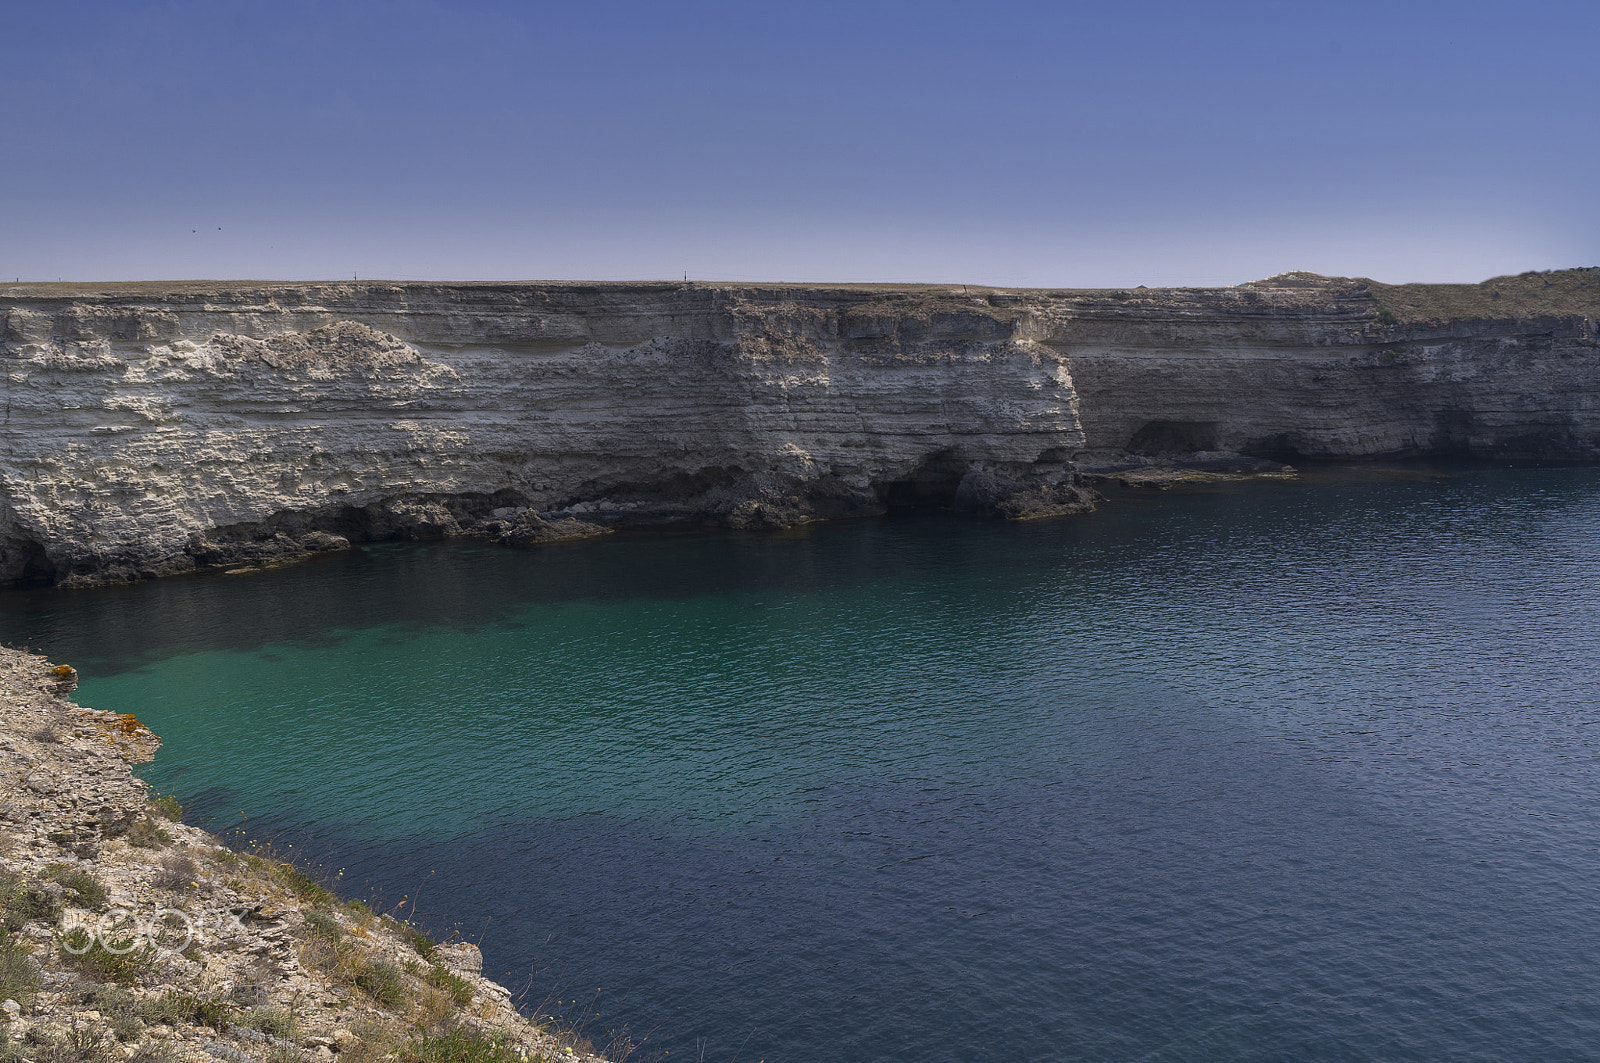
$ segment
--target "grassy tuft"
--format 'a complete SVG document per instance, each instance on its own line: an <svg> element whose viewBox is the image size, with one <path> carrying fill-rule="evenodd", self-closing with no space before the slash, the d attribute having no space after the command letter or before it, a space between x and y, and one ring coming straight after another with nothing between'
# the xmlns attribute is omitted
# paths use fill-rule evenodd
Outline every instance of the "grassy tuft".
<svg viewBox="0 0 1600 1063"><path fill-rule="evenodd" d="M127 1063L176 1063L176 1058L171 1048L164 1045L148 1042L139 1045L134 1055L129 1058Z"/></svg>
<svg viewBox="0 0 1600 1063"><path fill-rule="evenodd" d="M225 1001L216 998L202 997L169 990L163 997L143 1000L139 1006L139 1014L147 1022L166 1025L187 1024L211 1027L220 1031L226 1029L232 1022L233 1007Z"/></svg>
<svg viewBox="0 0 1600 1063"><path fill-rule="evenodd" d="M339 1063L395 1063L397 1052L405 1040L405 1036L399 1024L393 1020L379 1017L374 1017L353 1024L349 1027L358 1040L339 1052Z"/></svg>
<svg viewBox="0 0 1600 1063"><path fill-rule="evenodd" d="M101 985L92 990L85 1002L93 1005L94 1009L108 1020L118 1041L131 1044L141 1036L144 1030L144 1023L137 1013L137 1000L128 990L112 985Z"/></svg>
<svg viewBox="0 0 1600 1063"><path fill-rule="evenodd" d="M5 931L0 931L0 999L11 999L26 1007L31 1005L36 994L43 982L41 969L24 943L14 935Z"/></svg>
<svg viewBox="0 0 1600 1063"><path fill-rule="evenodd" d="M34 921L53 922L62 913L62 903L53 893L36 882L27 882L17 873L0 870L0 933L19 931L28 923Z"/></svg>
<svg viewBox="0 0 1600 1063"><path fill-rule="evenodd" d="M337 897L328 889L302 870L286 862L278 862L274 869L274 873L279 882L296 895L299 899L312 904L327 907L337 903Z"/></svg>
<svg viewBox="0 0 1600 1063"><path fill-rule="evenodd" d="M518 1052L516 1046L503 1038L464 1028L457 1028L443 1034L435 1036L424 1034L413 1039L399 1050L398 1063L529 1063L531 1058Z"/></svg>
<svg viewBox="0 0 1600 1063"><path fill-rule="evenodd" d="M32 1063L114 1063L122 1057L104 1040L105 1030L97 1024L87 1024L80 1028L75 1024L67 1027L64 1032L52 1035L37 1031L30 1031L27 1046L21 1056Z"/></svg>
<svg viewBox="0 0 1600 1063"><path fill-rule="evenodd" d="M410 945L425 961L432 962L439 948L438 943L422 929L408 922L402 921L396 921L396 930L400 937Z"/></svg>
<svg viewBox="0 0 1600 1063"><path fill-rule="evenodd" d="M154 887L176 893L181 893L198 886L200 877L200 871L190 856L174 853L162 857L160 869L151 877L151 883Z"/></svg>
<svg viewBox="0 0 1600 1063"><path fill-rule="evenodd" d="M91 873L67 864L58 863L48 866L40 876L57 883L74 895L78 904L88 909L99 909L109 901L109 895L103 883Z"/></svg>
<svg viewBox="0 0 1600 1063"><path fill-rule="evenodd" d="M385 1007L393 1009L404 1006L409 998L403 973L397 965L384 960L357 959L352 966L351 981L375 1002Z"/></svg>
<svg viewBox="0 0 1600 1063"><path fill-rule="evenodd" d="M460 1008L446 991L425 984L420 992L414 1016L414 1024L417 1029L436 1032L452 1025L460 1018Z"/></svg>
<svg viewBox="0 0 1600 1063"><path fill-rule="evenodd" d="M140 977L153 969L155 964L155 950L148 945L135 948L132 938L112 940L112 948L108 949L103 942L93 937L83 927L78 927L59 938L62 960L95 982L134 986Z"/></svg>
<svg viewBox="0 0 1600 1063"><path fill-rule="evenodd" d="M331 913L321 909L310 909L305 912L303 918L306 931L309 935L337 944L342 940L343 930L339 922Z"/></svg>
<svg viewBox="0 0 1600 1063"><path fill-rule="evenodd" d="M470 983L439 965L434 965L428 971L426 977L427 983L446 992L457 1007L465 1007L475 995Z"/></svg>
<svg viewBox="0 0 1600 1063"><path fill-rule="evenodd" d="M154 813L170 821L176 822L181 821L183 813L183 807L176 798L169 794L158 794L151 797L149 801L149 806Z"/></svg>
<svg viewBox="0 0 1600 1063"><path fill-rule="evenodd" d="M292 1014L288 1009L279 1007L253 1007L240 1013L237 1024L254 1029L268 1036L284 1040L294 1040L297 1036L297 1024Z"/></svg>
<svg viewBox="0 0 1600 1063"><path fill-rule="evenodd" d="M140 819L129 831L127 837L128 843L138 848L157 849L173 844L172 835L147 819Z"/></svg>

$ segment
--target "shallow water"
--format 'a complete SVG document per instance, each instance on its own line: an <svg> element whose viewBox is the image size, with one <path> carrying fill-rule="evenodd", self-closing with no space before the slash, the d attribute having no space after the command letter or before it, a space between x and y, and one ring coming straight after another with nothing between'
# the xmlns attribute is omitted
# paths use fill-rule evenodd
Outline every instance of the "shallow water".
<svg viewBox="0 0 1600 1063"><path fill-rule="evenodd" d="M1600 1058L1600 678L1600 470L1454 469L1392 475L1324 473L1308 482L1129 497L1084 518L1017 526L926 518L821 527L789 537L704 536L591 542L518 553L463 545L377 546L258 576L180 579L90 592L27 592L0 596L0 637L80 666L82 704L139 714L167 743L145 776L183 799L204 826L278 838L343 871L347 893L372 888L483 945L489 972L528 989L528 1002L588 1014L591 1037L625 1024L652 1049L708 1060L1555 1060Z"/></svg>

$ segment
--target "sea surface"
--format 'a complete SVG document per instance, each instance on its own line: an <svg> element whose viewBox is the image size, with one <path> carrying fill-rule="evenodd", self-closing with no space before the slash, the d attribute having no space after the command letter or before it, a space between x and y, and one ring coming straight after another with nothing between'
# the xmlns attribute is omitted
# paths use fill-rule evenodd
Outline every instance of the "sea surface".
<svg viewBox="0 0 1600 1063"><path fill-rule="evenodd" d="M489 971L520 991L529 1009L578 1021L598 1047L625 1028L649 1058L719 1061L1552 1061L1600 1058L1600 469L1318 469L1304 481L1125 496L1082 518L1015 525L926 516L807 528L796 534L620 538L520 552L460 544L378 545L259 575L182 578L104 590L0 595L0 638L81 668L80 703L140 716L167 744L143 774L208 828L291 847L359 895L481 944Z"/></svg>

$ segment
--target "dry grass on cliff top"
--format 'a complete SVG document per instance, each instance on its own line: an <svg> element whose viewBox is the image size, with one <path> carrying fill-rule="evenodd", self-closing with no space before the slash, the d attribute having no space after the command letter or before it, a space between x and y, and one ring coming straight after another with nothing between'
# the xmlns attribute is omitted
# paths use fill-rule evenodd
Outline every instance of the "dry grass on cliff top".
<svg viewBox="0 0 1600 1063"><path fill-rule="evenodd" d="M401 288L432 288L500 290L537 289L613 291L709 289L736 290L749 293L830 292L866 300L855 309L896 314L982 310L992 316L1013 316L1021 311L1015 301L1028 296L1097 297L1111 293L1126 294L1134 289L1070 289L998 288L981 285L898 283L691 282L687 287L675 281L531 281L509 282L467 281L440 282L375 280L353 281L204 281L36 282L0 285L0 297L47 298L151 296L315 288L352 295L365 291ZM1259 289L1305 289L1308 295L1330 289L1363 288L1370 292L1385 322L1499 318L1540 315L1600 317L1600 266L1496 276L1479 284L1388 284L1365 278L1328 277L1306 272L1289 273L1238 286ZM1158 301L1163 292L1182 293L1188 298L1204 292L1230 290L1223 288L1138 288L1142 301Z"/></svg>
<svg viewBox="0 0 1600 1063"><path fill-rule="evenodd" d="M1600 266L1575 269L1526 273L1497 277L1478 284L1412 284L1392 285L1366 281L1378 305L1402 321L1440 320L1538 315L1600 317Z"/></svg>

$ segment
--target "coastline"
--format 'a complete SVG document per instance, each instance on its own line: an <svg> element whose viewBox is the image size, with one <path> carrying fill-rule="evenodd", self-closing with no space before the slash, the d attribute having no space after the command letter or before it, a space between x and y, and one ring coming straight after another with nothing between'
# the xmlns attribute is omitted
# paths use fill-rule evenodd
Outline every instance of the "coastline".
<svg viewBox="0 0 1600 1063"><path fill-rule="evenodd" d="M1600 462L1600 269L1500 276L1478 285L1403 285L1293 273L1230 288L1049 291L882 285L201 282L0 286L0 343L6 411L0 444L0 585L94 586L207 569L246 571L367 542L467 538L518 547L648 528L772 529L914 508L943 508L1008 520L1066 516L1094 508L1096 475L1160 485L1315 461L1429 458Z"/></svg>
<svg viewBox="0 0 1600 1063"><path fill-rule="evenodd" d="M467 941L436 942L406 922L341 899L296 868L267 854L235 852L209 833L171 818L177 810L170 798L153 800L131 768L154 758L161 741L135 719L75 705L76 673L38 655L0 647L0 942L0 1059L63 1063L329 1063L439 1063L470 1058L478 1063L600 1059L585 1042L544 1029L518 1011L510 990L482 976L482 953Z"/></svg>

